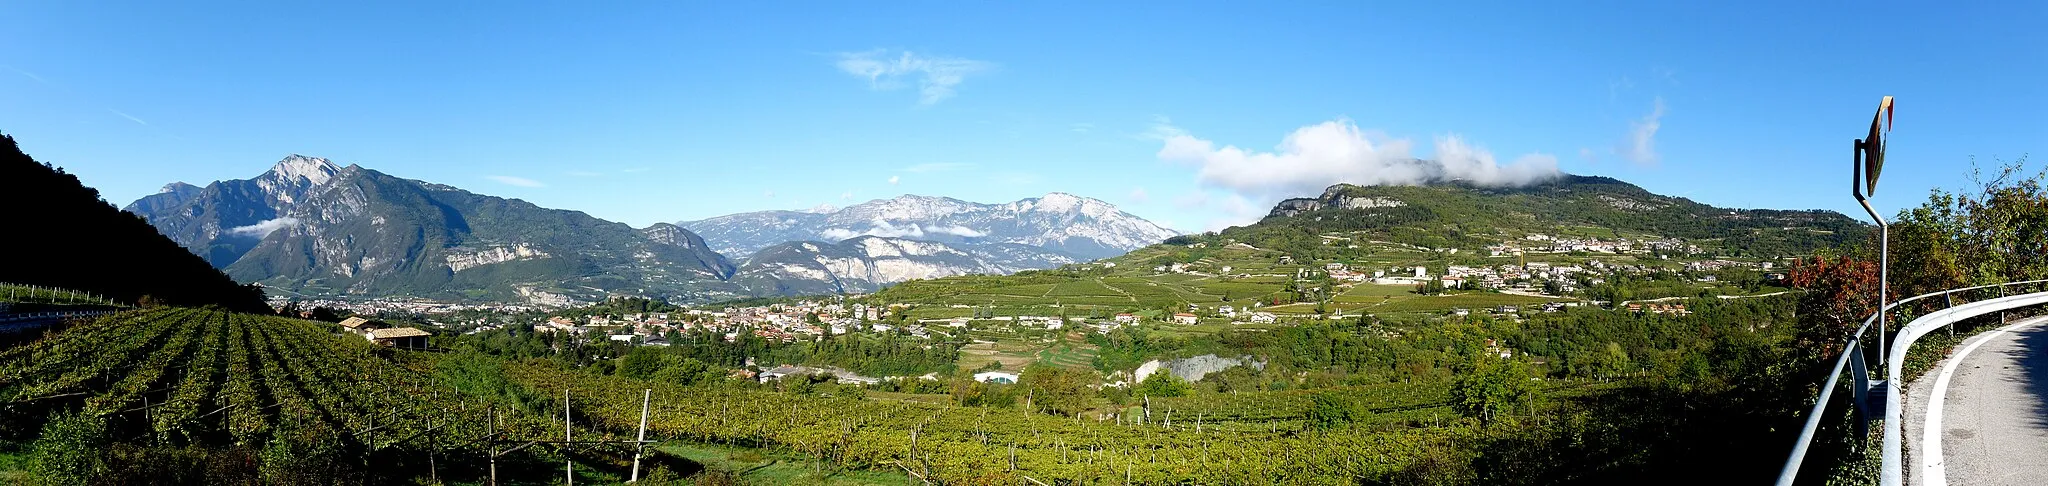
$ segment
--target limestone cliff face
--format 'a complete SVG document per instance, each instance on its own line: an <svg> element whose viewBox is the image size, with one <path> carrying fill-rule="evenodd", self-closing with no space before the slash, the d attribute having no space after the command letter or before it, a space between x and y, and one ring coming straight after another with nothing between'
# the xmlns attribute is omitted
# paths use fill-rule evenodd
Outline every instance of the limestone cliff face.
<svg viewBox="0 0 2048 486"><path fill-rule="evenodd" d="M615 292L685 300L715 300L744 296L726 280L734 267L687 230L665 223L641 230L577 212L542 208L523 201L475 194L454 187L395 177L356 165L337 167L324 159L293 155L254 179L217 182L197 191L178 185L131 205L161 231L239 279L306 294L356 296L414 296L460 300L544 301L593 300Z"/></svg>

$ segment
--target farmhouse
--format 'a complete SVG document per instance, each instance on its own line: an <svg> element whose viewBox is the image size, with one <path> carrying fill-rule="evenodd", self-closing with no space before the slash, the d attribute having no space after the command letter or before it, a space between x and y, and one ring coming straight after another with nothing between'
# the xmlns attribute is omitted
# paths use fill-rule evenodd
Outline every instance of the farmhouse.
<svg viewBox="0 0 2048 486"><path fill-rule="evenodd" d="M364 336L369 340L381 345L406 349L423 349L429 347L427 338L431 333L415 328L389 328L371 330Z"/></svg>
<svg viewBox="0 0 2048 486"><path fill-rule="evenodd" d="M340 324L346 331L363 336L368 337L371 331L385 327L379 323L374 322L359 316L346 318Z"/></svg>

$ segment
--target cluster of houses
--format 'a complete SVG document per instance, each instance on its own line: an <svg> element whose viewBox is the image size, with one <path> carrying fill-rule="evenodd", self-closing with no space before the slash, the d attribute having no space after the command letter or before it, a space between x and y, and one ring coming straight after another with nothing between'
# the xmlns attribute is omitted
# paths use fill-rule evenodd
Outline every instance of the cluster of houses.
<svg viewBox="0 0 2048 486"><path fill-rule="evenodd" d="M271 297L268 302L275 311L282 312L289 304L296 303L302 313L301 317L309 317L312 309L322 307L363 315L375 315L386 312L421 314L442 314L474 310L507 313L516 313L543 310L542 307L525 304L503 303L454 303L402 297L366 299L360 300L321 299L290 299L282 297Z"/></svg>
<svg viewBox="0 0 2048 486"><path fill-rule="evenodd" d="M1542 234L1524 235L1523 241L1509 241L1487 247L1489 256L1497 257L1518 256L1527 253L1563 253L1576 252L1614 254L1645 254L1656 252L1690 255L1700 253L1701 249L1696 245L1674 238L1641 240L1624 238L1605 240L1594 238L1576 238L1554 237Z"/></svg>
<svg viewBox="0 0 2048 486"><path fill-rule="evenodd" d="M1665 315L1684 316L1690 315L1693 313L1686 309L1685 305L1681 304L1638 303L1630 303L1625 306L1628 312L1639 314L1646 313Z"/></svg>
<svg viewBox="0 0 2048 486"><path fill-rule="evenodd" d="M608 339L640 345L665 346L670 344L665 337L671 332L706 331L723 335L726 340L736 340L745 334L775 341L790 342L813 339L828 334L836 335L863 331L888 332L896 330L896 326L878 321L892 315L895 310L874 306L811 301L788 304L712 309L695 308L665 313L634 313L615 316L594 315L577 318L553 316L535 326L536 332L578 334L603 333ZM917 337L929 337L929 331L921 324L903 325L903 331Z"/></svg>

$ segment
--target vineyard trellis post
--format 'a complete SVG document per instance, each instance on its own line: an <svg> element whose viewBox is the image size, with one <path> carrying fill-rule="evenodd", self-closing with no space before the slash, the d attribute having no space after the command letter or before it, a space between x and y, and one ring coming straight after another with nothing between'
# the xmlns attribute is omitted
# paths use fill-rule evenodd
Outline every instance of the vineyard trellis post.
<svg viewBox="0 0 2048 486"><path fill-rule="evenodd" d="M640 466L645 445L649 405L651 401L651 388L643 390L643 405L636 442L636 449L630 482L637 483L639 476Z"/></svg>
<svg viewBox="0 0 2048 486"><path fill-rule="evenodd" d="M487 426L488 430L488 441L490 442L489 463L489 482L490 486L498 486L496 464L498 455L497 424L497 414L496 410L497 406L494 404L490 406L489 418Z"/></svg>
<svg viewBox="0 0 2048 486"><path fill-rule="evenodd" d="M564 393L564 437L565 447L567 442L573 441L571 427L570 404L570 390L565 388ZM564 448L566 482L568 486L573 486L574 482L573 463L573 459Z"/></svg>

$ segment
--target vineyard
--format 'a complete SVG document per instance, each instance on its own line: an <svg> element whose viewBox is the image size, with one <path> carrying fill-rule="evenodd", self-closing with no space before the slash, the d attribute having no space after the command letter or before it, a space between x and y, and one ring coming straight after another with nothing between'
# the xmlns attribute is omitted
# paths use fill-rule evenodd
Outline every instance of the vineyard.
<svg viewBox="0 0 2048 486"><path fill-rule="evenodd" d="M388 350L360 338L341 335L331 324L197 309L165 309L121 313L76 326L38 342L0 352L0 432L13 441L44 435L37 447L51 450L76 449L74 469L46 471L70 474L54 481L109 482L106 448L126 449L144 458L179 451L176 460L240 463L261 462L260 471L244 472L270 483L383 483L446 474L451 461L464 465L462 475L476 476L485 460L492 404L436 382L420 363L407 364ZM497 425L503 437L560 435L560 422L504 406Z"/></svg>
<svg viewBox="0 0 2048 486"><path fill-rule="evenodd" d="M730 387L674 386L615 376L593 376L564 370L540 360L506 365L512 379L535 389L573 389L580 409L599 430L628 431L638 424L640 389L654 389L649 437L738 446L780 448L852 469L896 470L945 484L1017 484L1035 480L1050 484L1163 483L1228 484L1352 484L1433 475L1432 466L1467 461L1475 429L1463 426L1444 405L1444 387L1397 385L1354 389L1346 393L1374 419L1358 426L1326 431L1308 430L1301 425L1310 392L1283 392L1153 401L1149 419L1141 406L1133 406L1116 419L1063 417L1011 409L949 406L921 402L796 395ZM1433 416L1442 417L1443 427L1432 427Z"/></svg>

